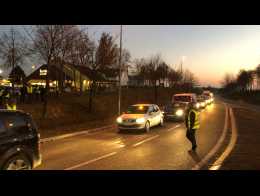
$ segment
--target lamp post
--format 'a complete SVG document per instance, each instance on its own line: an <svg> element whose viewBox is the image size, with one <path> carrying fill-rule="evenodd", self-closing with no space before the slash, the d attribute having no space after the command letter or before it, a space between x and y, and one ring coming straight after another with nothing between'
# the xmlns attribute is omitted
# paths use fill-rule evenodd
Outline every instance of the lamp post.
<svg viewBox="0 0 260 196"><path fill-rule="evenodd" d="M122 48L122 25L120 25L120 43L119 58L119 89L118 104L118 115L122 114L121 113L121 73L122 69L121 71L122 66L121 64Z"/></svg>

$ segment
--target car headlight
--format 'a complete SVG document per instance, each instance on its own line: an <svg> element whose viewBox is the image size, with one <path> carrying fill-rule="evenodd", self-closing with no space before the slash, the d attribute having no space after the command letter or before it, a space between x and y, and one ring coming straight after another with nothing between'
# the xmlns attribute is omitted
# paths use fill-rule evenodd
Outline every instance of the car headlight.
<svg viewBox="0 0 260 196"><path fill-rule="evenodd" d="M136 118L136 123L141 124L145 122L145 119L143 118L138 118L137 120Z"/></svg>
<svg viewBox="0 0 260 196"><path fill-rule="evenodd" d="M184 112L182 109L180 109L176 111L176 115L178 116L182 116Z"/></svg>
<svg viewBox="0 0 260 196"><path fill-rule="evenodd" d="M122 123L122 121L123 121L121 117L118 117L117 119L117 123Z"/></svg>

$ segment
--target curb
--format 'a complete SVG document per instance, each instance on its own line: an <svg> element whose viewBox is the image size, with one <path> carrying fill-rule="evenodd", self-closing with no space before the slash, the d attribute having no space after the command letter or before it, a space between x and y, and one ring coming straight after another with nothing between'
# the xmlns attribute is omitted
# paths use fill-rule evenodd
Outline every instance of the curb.
<svg viewBox="0 0 260 196"><path fill-rule="evenodd" d="M40 138L40 143L44 143L52 141L54 141L62 139L76 136L90 133L95 132L101 131L105 129L114 128L117 126L115 125L107 125L109 126L98 127L100 128L90 129L74 133L66 134L61 135L47 138L41 139Z"/></svg>

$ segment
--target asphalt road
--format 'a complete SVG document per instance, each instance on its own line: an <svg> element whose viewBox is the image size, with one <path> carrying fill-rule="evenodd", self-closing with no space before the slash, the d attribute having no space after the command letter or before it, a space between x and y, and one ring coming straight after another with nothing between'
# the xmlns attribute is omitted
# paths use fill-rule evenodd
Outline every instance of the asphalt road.
<svg viewBox="0 0 260 196"><path fill-rule="evenodd" d="M223 170L260 170L260 107L258 106L243 103L228 101L228 105L233 108L234 114L236 121L237 130L238 134L237 140L234 148L231 154L226 159L221 168Z"/></svg>
<svg viewBox="0 0 260 196"><path fill-rule="evenodd" d="M107 170L143 170L151 169L166 170L189 170L199 165L198 169L209 169L210 163L214 161L214 157L205 160L214 148L223 134L223 129L225 124L226 106L220 101L216 100L214 104L202 111L200 115L201 127L197 132L197 138L198 148L195 154L189 152L191 145L185 136L186 130L183 123L173 122L167 122L164 127L153 127L149 133L128 132L119 134L116 129L107 130L100 132L72 137L50 142L44 143L41 146L43 161L42 165L35 169L46 170ZM219 151L224 150L225 143L225 141ZM228 136L226 140L228 141Z"/></svg>

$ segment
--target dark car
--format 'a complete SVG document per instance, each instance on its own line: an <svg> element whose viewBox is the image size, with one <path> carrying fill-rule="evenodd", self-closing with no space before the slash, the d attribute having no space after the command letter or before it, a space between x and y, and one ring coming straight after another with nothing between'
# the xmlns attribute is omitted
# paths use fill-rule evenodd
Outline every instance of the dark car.
<svg viewBox="0 0 260 196"><path fill-rule="evenodd" d="M205 109L207 105L207 100L205 96L200 96L197 98L199 105L199 109Z"/></svg>
<svg viewBox="0 0 260 196"><path fill-rule="evenodd" d="M184 121L188 106L188 103L170 103L166 105L163 110L164 114L164 118L165 120L169 120Z"/></svg>
<svg viewBox="0 0 260 196"><path fill-rule="evenodd" d="M31 169L36 167L41 164L40 145L40 135L38 134L36 126L32 119L30 115L21 111L0 110L0 170L12 170Z"/></svg>

